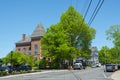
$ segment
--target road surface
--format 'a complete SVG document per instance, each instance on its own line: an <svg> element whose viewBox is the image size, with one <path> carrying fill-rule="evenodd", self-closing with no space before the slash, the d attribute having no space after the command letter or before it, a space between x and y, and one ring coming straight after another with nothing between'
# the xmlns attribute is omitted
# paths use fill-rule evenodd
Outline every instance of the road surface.
<svg viewBox="0 0 120 80"><path fill-rule="evenodd" d="M88 68L84 70L52 70L35 73L29 74L16 75L14 76L15 75L12 76L0 77L0 80L113 80L111 79L110 78L110 77L112 73L113 72L105 72L100 68Z"/></svg>

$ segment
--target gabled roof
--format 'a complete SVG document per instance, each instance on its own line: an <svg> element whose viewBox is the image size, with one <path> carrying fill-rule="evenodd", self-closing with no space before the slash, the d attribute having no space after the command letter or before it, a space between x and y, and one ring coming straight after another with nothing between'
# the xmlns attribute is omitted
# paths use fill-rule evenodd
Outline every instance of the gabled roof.
<svg viewBox="0 0 120 80"><path fill-rule="evenodd" d="M21 40L15 43L17 44L26 43L30 43L31 42L31 38L36 37L42 37L44 35L45 31L41 23L39 23L35 29L31 36L27 37L26 38L25 40Z"/></svg>
<svg viewBox="0 0 120 80"><path fill-rule="evenodd" d="M16 44L19 43L17 44L23 43L27 43L31 42L31 37L30 36L28 37L24 40L19 40L21 41L16 42Z"/></svg>
<svg viewBox="0 0 120 80"><path fill-rule="evenodd" d="M45 31L41 23L39 23L34 31L31 36L32 37L40 37L44 35Z"/></svg>

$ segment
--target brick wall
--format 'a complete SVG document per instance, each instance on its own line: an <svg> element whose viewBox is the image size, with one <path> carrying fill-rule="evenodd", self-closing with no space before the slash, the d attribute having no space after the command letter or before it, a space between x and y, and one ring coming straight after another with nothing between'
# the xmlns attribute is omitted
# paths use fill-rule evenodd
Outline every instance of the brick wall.
<svg viewBox="0 0 120 80"><path fill-rule="evenodd" d="M29 55L29 50L30 46L17 46L16 49L17 52L19 48L21 53L22 52L23 54L23 48L26 48L26 53L24 54Z"/></svg>
<svg viewBox="0 0 120 80"><path fill-rule="evenodd" d="M41 51L40 40L32 40L31 45L31 52L34 56L35 55L36 58L39 59L40 59L41 55L41 53L40 55ZM35 54L34 46L37 45L38 47L38 53Z"/></svg>
<svg viewBox="0 0 120 80"><path fill-rule="evenodd" d="M41 53L41 48L40 39L39 39L34 40L36 39L32 40L30 44L24 44L24 43L21 45L16 45L16 50L17 52L19 48L21 53L22 52L23 54L23 49L26 48L26 52L25 55L31 55L29 54L33 55L34 55L34 56L37 60L42 59L43 59L44 55L43 57L40 53ZM38 47L38 53L35 54L34 46L37 45ZM29 49L30 49L30 50L29 51Z"/></svg>

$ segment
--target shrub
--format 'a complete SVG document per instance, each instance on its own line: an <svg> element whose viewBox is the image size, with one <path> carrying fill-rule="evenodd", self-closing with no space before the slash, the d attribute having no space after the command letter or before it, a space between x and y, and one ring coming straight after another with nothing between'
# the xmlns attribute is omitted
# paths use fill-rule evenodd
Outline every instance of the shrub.
<svg viewBox="0 0 120 80"><path fill-rule="evenodd" d="M0 71L0 76L4 76L9 74L8 73L7 71Z"/></svg>
<svg viewBox="0 0 120 80"><path fill-rule="evenodd" d="M48 65L50 65L50 68L55 69L59 69L59 63L57 62L52 62Z"/></svg>
<svg viewBox="0 0 120 80"><path fill-rule="evenodd" d="M48 61L44 60L39 60L39 69L45 69L48 63Z"/></svg>
<svg viewBox="0 0 120 80"><path fill-rule="evenodd" d="M93 65L89 64L86 66L90 67Z"/></svg>
<svg viewBox="0 0 120 80"><path fill-rule="evenodd" d="M33 70L39 70L38 67L33 67Z"/></svg>
<svg viewBox="0 0 120 80"><path fill-rule="evenodd" d="M13 75L18 73L15 71L12 72Z"/></svg>
<svg viewBox="0 0 120 80"><path fill-rule="evenodd" d="M28 70L27 73L31 73L31 70Z"/></svg>
<svg viewBox="0 0 120 80"><path fill-rule="evenodd" d="M23 72L23 70L20 70L20 74L24 73Z"/></svg>

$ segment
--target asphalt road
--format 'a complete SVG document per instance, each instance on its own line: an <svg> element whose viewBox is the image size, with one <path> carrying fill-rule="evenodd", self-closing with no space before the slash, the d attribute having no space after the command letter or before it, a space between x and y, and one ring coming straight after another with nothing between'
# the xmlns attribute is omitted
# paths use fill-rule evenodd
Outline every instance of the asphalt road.
<svg viewBox="0 0 120 80"><path fill-rule="evenodd" d="M112 72L107 73L109 72L105 72L100 68L87 68L89 69L81 70L54 70L39 72L40 73L25 74L13 76L1 77L0 80L113 80L111 79L110 78L110 77L112 73Z"/></svg>

